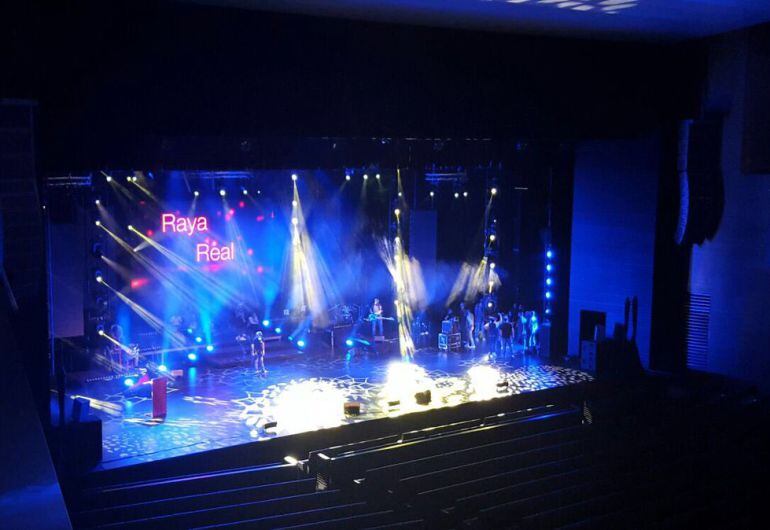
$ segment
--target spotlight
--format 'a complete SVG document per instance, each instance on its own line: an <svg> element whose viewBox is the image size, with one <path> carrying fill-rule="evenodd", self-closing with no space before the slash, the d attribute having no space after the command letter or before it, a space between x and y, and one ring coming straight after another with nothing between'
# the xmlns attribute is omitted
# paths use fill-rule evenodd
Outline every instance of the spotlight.
<svg viewBox="0 0 770 530"><path fill-rule="evenodd" d="M488 302L487 306L489 307L487 308L491 308L490 309L494 307L494 306L493 302Z"/></svg>
<svg viewBox="0 0 770 530"><path fill-rule="evenodd" d="M95 205L99 206L100 205L100 201L101 200L97 199L93 202L95 202Z"/></svg>
<svg viewBox="0 0 770 530"><path fill-rule="evenodd" d="M243 196L244 195L248 195L248 190L244 188L242 191Z"/></svg>
<svg viewBox="0 0 770 530"><path fill-rule="evenodd" d="M431 199L432 198L435 196L435 192L434 191L430 191L429 196L430 194Z"/></svg>
<svg viewBox="0 0 770 530"><path fill-rule="evenodd" d="M104 334L105 333L103 329L98 329L97 332L99 336L103 336Z"/></svg>
<svg viewBox="0 0 770 530"><path fill-rule="evenodd" d="M133 226L129 224L127 227L127 228L129 231L133 231L134 229L134 227Z"/></svg>
<svg viewBox="0 0 770 530"><path fill-rule="evenodd" d="M490 269L493 270L495 269L496 265L494 262L491 262L490 265Z"/></svg>
<svg viewBox="0 0 770 530"><path fill-rule="evenodd" d="M468 197L468 192L466 191L463 192L463 197L467 197L466 198Z"/></svg>
<svg viewBox="0 0 770 530"><path fill-rule="evenodd" d="M345 180L348 181L352 180L351 179L351 176L348 174L345 175Z"/></svg>
<svg viewBox="0 0 770 530"><path fill-rule="evenodd" d="M220 196L225 197L226 195L226 190L224 189L220 189L219 192Z"/></svg>
<svg viewBox="0 0 770 530"><path fill-rule="evenodd" d="M94 276L97 283L102 283L103 281L103 276L101 272L102 271L96 271Z"/></svg>
<svg viewBox="0 0 770 530"><path fill-rule="evenodd" d="M167 366L163 364L162 364L158 366L158 370L161 372L167 372L168 370Z"/></svg>
<svg viewBox="0 0 770 530"><path fill-rule="evenodd" d="M126 178L127 182L131 182L132 178L131 180L131 176L127 176Z"/></svg>
<svg viewBox="0 0 770 530"><path fill-rule="evenodd" d="M394 241L395 244L400 244L400 238L399 236L395 236Z"/></svg>
<svg viewBox="0 0 770 530"><path fill-rule="evenodd" d="M552 280L549 276L549 278L546 278L546 285L550 285L549 286L552 284Z"/></svg>
<svg viewBox="0 0 770 530"><path fill-rule="evenodd" d="M551 249L547 250L546 255L547 258L550 259L553 257L553 253Z"/></svg>
<svg viewBox="0 0 770 530"><path fill-rule="evenodd" d="M291 177L292 181L296 181L298 178L297 174L292 174Z"/></svg>
<svg viewBox="0 0 770 530"><path fill-rule="evenodd" d="M460 195L459 192L455 192L454 195L455 198L459 198Z"/></svg>
<svg viewBox="0 0 770 530"><path fill-rule="evenodd" d="M131 177L131 181L135 183L138 180L136 176L132 176L134 177Z"/></svg>
<svg viewBox="0 0 770 530"><path fill-rule="evenodd" d="M403 195L403 194L400 190L397 195L399 196L397 197L402 197Z"/></svg>
<svg viewBox="0 0 770 530"><path fill-rule="evenodd" d="M368 174L364 174L363 176L363 180L366 180L364 181L368 180Z"/></svg>
<svg viewBox="0 0 770 530"><path fill-rule="evenodd" d="M126 387L130 387L134 386L135 382L134 379L130 378L126 378L125 380L124 378L124 384Z"/></svg>
<svg viewBox="0 0 770 530"><path fill-rule="evenodd" d="M193 193L194 196L197 197L200 195L199 191L197 190L196 189Z"/></svg>
<svg viewBox="0 0 770 530"><path fill-rule="evenodd" d="M108 183L112 181L112 177L110 175L106 175L106 180Z"/></svg>
<svg viewBox="0 0 770 530"><path fill-rule="evenodd" d="M296 200L292 200L292 206L295 207L299 204L297 202Z"/></svg>
<svg viewBox="0 0 770 530"><path fill-rule="evenodd" d="M303 348L306 346L306 342L302 339L301 339L296 342L296 343L299 348Z"/></svg>
<svg viewBox="0 0 770 530"><path fill-rule="evenodd" d="M282 328L280 327L276 327L274 331L275 331L276 334L281 334L282 332Z"/></svg>
<svg viewBox="0 0 770 530"><path fill-rule="evenodd" d="M354 341L351 339L347 339L345 342L346 346L351 347L354 345Z"/></svg>
<svg viewBox="0 0 770 530"><path fill-rule="evenodd" d="M546 291L545 295L546 299L550 299L552 296L552 295L551 291Z"/></svg>
<svg viewBox="0 0 770 530"><path fill-rule="evenodd" d="M295 457L289 456L287 456L283 458L285 462L291 465L295 465L295 467L298 463L298 461Z"/></svg>
<svg viewBox="0 0 770 530"><path fill-rule="evenodd" d="M209 352L213 352L214 350L214 346L210 344L206 346L206 351Z"/></svg>
<svg viewBox="0 0 770 530"><path fill-rule="evenodd" d="M101 224L100 220L96 220L95 223L96 226L99 227L101 226Z"/></svg>
<svg viewBox="0 0 770 530"><path fill-rule="evenodd" d="M399 216L401 212L399 208L397 208L394 210L394 214L397 216Z"/></svg>
<svg viewBox="0 0 770 530"><path fill-rule="evenodd" d="M193 352L189 352L191 353L188 353L187 357L189 361L196 361L197 359L197 354Z"/></svg>
<svg viewBox="0 0 770 530"><path fill-rule="evenodd" d="M193 333L193 329L189 327L186 330L188 334L192 334Z"/></svg>
<svg viewBox="0 0 770 530"><path fill-rule="evenodd" d="M262 322L262 325L265 327L269 327L270 325L270 320L266 319L265 318Z"/></svg>
<svg viewBox="0 0 770 530"><path fill-rule="evenodd" d="M551 313L551 309L550 308L546 308L545 311L546 314L550 314Z"/></svg>
<svg viewBox="0 0 770 530"><path fill-rule="evenodd" d="M490 192L492 196L493 195L496 195L498 190L496 189L498 188L491 188Z"/></svg>
<svg viewBox="0 0 770 530"><path fill-rule="evenodd" d="M195 342L198 343L202 343L203 340L202 337L198 336L195 337Z"/></svg>
<svg viewBox="0 0 770 530"><path fill-rule="evenodd" d="M496 240L496 236L495 234L491 234L489 237L490 241L493 242Z"/></svg>
<svg viewBox="0 0 770 530"><path fill-rule="evenodd" d="M292 221L292 225L297 226L298 224L298 219L297 217L293 217L291 223Z"/></svg>
<svg viewBox="0 0 770 530"><path fill-rule="evenodd" d="M547 264L546 267L546 271L551 272L553 267L552 266L551 264Z"/></svg>
<svg viewBox="0 0 770 530"><path fill-rule="evenodd" d="M380 180L381 176L378 172L375 176L376 179L379 180Z"/></svg>

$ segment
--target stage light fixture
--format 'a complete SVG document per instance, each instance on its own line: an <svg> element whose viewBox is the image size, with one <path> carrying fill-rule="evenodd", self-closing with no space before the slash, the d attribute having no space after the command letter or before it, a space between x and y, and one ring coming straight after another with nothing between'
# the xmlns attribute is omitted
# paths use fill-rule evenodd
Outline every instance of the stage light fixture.
<svg viewBox="0 0 770 530"><path fill-rule="evenodd" d="M197 359L197 354L193 352L189 352L191 353L188 353L187 357L189 361L196 361Z"/></svg>
<svg viewBox="0 0 770 530"><path fill-rule="evenodd" d="M459 198L460 195L459 192L455 192L454 195L454 196L456 199Z"/></svg>
<svg viewBox="0 0 770 530"><path fill-rule="evenodd" d="M106 180L108 183L112 181L112 177L110 175L106 175Z"/></svg>
<svg viewBox="0 0 770 530"><path fill-rule="evenodd" d="M124 378L124 384L126 387L130 387L134 386L135 382L134 379L130 378L126 378L125 380Z"/></svg>
<svg viewBox="0 0 770 530"><path fill-rule="evenodd" d="M292 456L286 456L285 455L284 460L287 464L293 465L297 465L299 461L294 457Z"/></svg>
<svg viewBox="0 0 770 530"><path fill-rule="evenodd" d="M552 266L551 264L547 264L546 267L546 271L551 272L553 267Z"/></svg>
<svg viewBox="0 0 770 530"><path fill-rule="evenodd" d="M394 214L397 216L399 216L401 212L399 208L397 208L394 210Z"/></svg>
<svg viewBox="0 0 770 530"><path fill-rule="evenodd" d="M104 331L103 329L99 329L98 328L97 333L99 336L103 336L105 332Z"/></svg>
<svg viewBox="0 0 770 530"><path fill-rule="evenodd" d="M292 207L297 207L298 204L296 200L292 200Z"/></svg>
<svg viewBox="0 0 770 530"><path fill-rule="evenodd" d="M100 204L100 200L98 199L97 198L94 202L96 206L99 206Z"/></svg>
<svg viewBox="0 0 770 530"><path fill-rule="evenodd" d="M243 196L244 195L248 195L248 190L244 188L242 191Z"/></svg>
<svg viewBox="0 0 770 530"><path fill-rule="evenodd" d="M545 311L546 314L550 314L551 313L551 309L550 308L546 308Z"/></svg>
<svg viewBox="0 0 770 530"><path fill-rule="evenodd" d="M158 366L158 370L161 372L167 372L168 370L167 366L163 364L159 365Z"/></svg>
<svg viewBox="0 0 770 530"><path fill-rule="evenodd" d="M127 176L126 178L127 182L131 182L131 176Z"/></svg>
<svg viewBox="0 0 770 530"><path fill-rule="evenodd" d="M351 179L351 176L348 174L345 175L345 180L348 181L352 180Z"/></svg>
<svg viewBox="0 0 770 530"><path fill-rule="evenodd" d="M435 196L435 192L434 191L430 191L429 196L430 194L431 199L432 198Z"/></svg>
<svg viewBox="0 0 770 530"><path fill-rule="evenodd" d="M368 180L368 174L364 174L363 176L363 180L366 180L364 181Z"/></svg>
<svg viewBox="0 0 770 530"><path fill-rule="evenodd" d="M280 327L276 327L274 331L275 331L276 334L281 334L282 332L282 328Z"/></svg>
<svg viewBox="0 0 770 530"><path fill-rule="evenodd" d="M549 260L550 259L553 257L553 251L549 249L548 251L547 249L546 256Z"/></svg>
<svg viewBox="0 0 770 530"><path fill-rule="evenodd" d="M297 226L298 224L298 219L297 217L293 217L291 223L292 221L292 225Z"/></svg>
<svg viewBox="0 0 770 530"><path fill-rule="evenodd" d="M400 244L400 240L401 241L399 236L395 236L394 241L395 244ZM397 304L397 301L396 302Z"/></svg>
<svg viewBox="0 0 770 530"><path fill-rule="evenodd" d="M347 339L345 342L346 346L351 347L354 345L354 341L351 339Z"/></svg>
<svg viewBox="0 0 770 530"><path fill-rule="evenodd" d="M545 295L546 299L550 299L552 296L552 295L551 291L546 291Z"/></svg>
<svg viewBox="0 0 770 530"><path fill-rule="evenodd" d="M95 223L96 226L99 227L101 226L101 224L100 220L96 220Z"/></svg>
<svg viewBox="0 0 770 530"><path fill-rule="evenodd" d="M136 176L132 176L134 177L131 177L131 181L135 183L138 180Z"/></svg>
<svg viewBox="0 0 770 530"><path fill-rule="evenodd" d="M213 352L214 350L214 346L210 344L206 346L206 351L209 352Z"/></svg>
<svg viewBox="0 0 770 530"><path fill-rule="evenodd" d="M496 195L498 190L496 189L498 188L491 188L490 193L491 191L491 195Z"/></svg>
<svg viewBox="0 0 770 530"><path fill-rule="evenodd" d="M203 339L202 337L198 336L195 337L195 342L198 343L202 343Z"/></svg>
<svg viewBox="0 0 770 530"><path fill-rule="evenodd" d="M134 227L133 226L129 224L127 227L127 228L129 231L133 231L134 229Z"/></svg>
<svg viewBox="0 0 770 530"><path fill-rule="evenodd" d="M269 327L270 325L270 320L266 319L265 318L262 322L262 325L265 327Z"/></svg>
<svg viewBox="0 0 770 530"><path fill-rule="evenodd" d="M549 286L552 284L552 280L549 276L547 279L546 277L546 285L550 285Z"/></svg>
<svg viewBox="0 0 770 530"><path fill-rule="evenodd" d="M467 198L468 196L468 192L466 191L463 192L463 197Z"/></svg>
<svg viewBox="0 0 770 530"><path fill-rule="evenodd" d="M491 262L490 265L490 269L493 270L494 270L496 266L495 262Z"/></svg>
<svg viewBox="0 0 770 530"><path fill-rule="evenodd" d="M220 189L219 192L220 196L225 197L226 195L226 190L224 189Z"/></svg>
<svg viewBox="0 0 770 530"><path fill-rule="evenodd" d="M381 176L378 172L375 176L376 179L379 180L380 180Z"/></svg>
<svg viewBox="0 0 770 530"><path fill-rule="evenodd" d="M193 333L193 329L188 327L186 331L187 331L188 334L192 334Z"/></svg>
<svg viewBox="0 0 770 530"><path fill-rule="evenodd" d="M495 234L491 234L489 237L490 241L493 242L496 240L496 236Z"/></svg>
<svg viewBox="0 0 770 530"><path fill-rule="evenodd" d="M197 197L200 195L199 191L197 190L196 189L193 193L194 196Z"/></svg>
<svg viewBox="0 0 770 530"><path fill-rule="evenodd" d="M306 346L306 342L302 339L301 339L296 342L296 343L299 348L303 348Z"/></svg>
<svg viewBox="0 0 770 530"><path fill-rule="evenodd" d="M397 197L402 197L403 195L403 193L399 191L397 195L399 196Z"/></svg>
<svg viewBox="0 0 770 530"><path fill-rule="evenodd" d="M103 277L101 272L99 271L98 270L95 274L95 281L98 283L102 283L103 281Z"/></svg>
<svg viewBox="0 0 770 530"><path fill-rule="evenodd" d="M297 174L292 174L291 177L292 181L296 181L298 178Z"/></svg>

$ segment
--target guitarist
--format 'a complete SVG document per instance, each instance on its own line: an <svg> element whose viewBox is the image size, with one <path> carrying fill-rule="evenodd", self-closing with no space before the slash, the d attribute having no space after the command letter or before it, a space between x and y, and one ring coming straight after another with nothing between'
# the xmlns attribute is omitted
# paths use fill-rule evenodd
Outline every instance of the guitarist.
<svg viewBox="0 0 770 530"><path fill-rule="evenodd" d="M383 309L381 304L379 298L374 298L371 308L371 316L370 316L372 328L372 336L375 337L384 335L383 326L383 321L382 317L383 313ZM375 333L378 328L379 332L379 335Z"/></svg>

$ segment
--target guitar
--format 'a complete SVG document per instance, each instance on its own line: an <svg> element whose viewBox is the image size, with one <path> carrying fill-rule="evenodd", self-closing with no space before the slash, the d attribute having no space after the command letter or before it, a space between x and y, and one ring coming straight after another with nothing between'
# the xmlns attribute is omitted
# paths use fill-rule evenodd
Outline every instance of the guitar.
<svg viewBox="0 0 770 530"><path fill-rule="evenodd" d="M370 313L366 319L364 319L371 322L377 320L383 320L394 321L397 320L393 317L386 317L379 315L374 314L376 313Z"/></svg>

